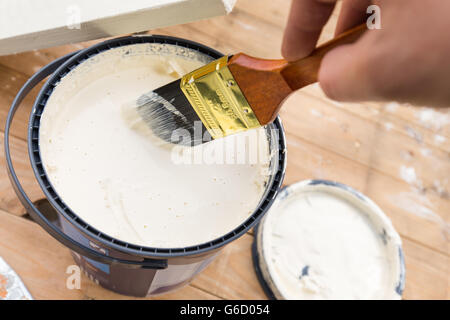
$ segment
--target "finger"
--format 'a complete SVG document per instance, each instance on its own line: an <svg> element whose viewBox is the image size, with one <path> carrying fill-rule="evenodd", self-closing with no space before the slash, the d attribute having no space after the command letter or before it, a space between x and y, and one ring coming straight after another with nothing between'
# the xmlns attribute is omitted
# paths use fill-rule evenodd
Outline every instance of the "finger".
<svg viewBox="0 0 450 320"><path fill-rule="evenodd" d="M291 8L286 29L284 35L282 49L282 53L285 58L290 61L296 60L304 57L311 53L314 49L323 27L332 13L336 0L293 0L291 4Z"/></svg>
<svg viewBox="0 0 450 320"><path fill-rule="evenodd" d="M343 0L342 6L335 32L335 35L338 35L364 22L367 18L366 12L368 7L371 3L371 0Z"/></svg>
<svg viewBox="0 0 450 320"><path fill-rule="evenodd" d="M371 55L368 36L371 31L367 31L359 41L353 44L341 46L331 51L323 58L318 76L320 85L327 96L333 100L344 101L355 101L376 99L376 96L374 91L373 78L370 76L374 73L371 67L370 61L368 60Z"/></svg>

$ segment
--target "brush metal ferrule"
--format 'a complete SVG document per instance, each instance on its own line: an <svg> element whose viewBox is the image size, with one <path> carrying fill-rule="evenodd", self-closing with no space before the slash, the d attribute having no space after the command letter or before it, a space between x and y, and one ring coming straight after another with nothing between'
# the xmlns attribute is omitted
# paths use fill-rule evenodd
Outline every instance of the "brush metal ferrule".
<svg viewBox="0 0 450 320"><path fill-rule="evenodd" d="M227 66L228 56L225 56L189 73L182 77L180 84L181 89L206 128L214 139L261 126L253 111L236 82L232 74Z"/></svg>

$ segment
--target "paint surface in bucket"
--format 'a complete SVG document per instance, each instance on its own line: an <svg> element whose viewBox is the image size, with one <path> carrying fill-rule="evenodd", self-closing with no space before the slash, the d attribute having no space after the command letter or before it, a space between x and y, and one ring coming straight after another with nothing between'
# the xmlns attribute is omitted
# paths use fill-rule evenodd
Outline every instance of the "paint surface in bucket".
<svg viewBox="0 0 450 320"><path fill-rule="evenodd" d="M265 130L261 129L210 143L199 148L189 157L189 153L159 144L144 127L131 122L123 106L140 95L176 79L182 75L208 62L212 59L191 49L152 43L126 46L103 52L85 61L63 78L50 96L42 116L39 141L42 160L50 181L60 197L78 216L97 229L115 238L135 244L156 247L183 247L203 243L222 236L236 227L251 215L263 196L271 156ZM231 153L236 156L229 164L223 164L217 159L227 160L225 156ZM256 134L257 157L252 156L251 146ZM241 156L246 159L243 164L238 161Z"/></svg>

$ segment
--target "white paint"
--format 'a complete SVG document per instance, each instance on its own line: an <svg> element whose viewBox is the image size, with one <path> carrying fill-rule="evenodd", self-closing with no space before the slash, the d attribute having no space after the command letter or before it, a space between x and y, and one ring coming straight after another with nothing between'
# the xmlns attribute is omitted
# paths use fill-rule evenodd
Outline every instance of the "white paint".
<svg viewBox="0 0 450 320"><path fill-rule="evenodd" d="M43 1L27 0L1 0L0 5L0 55L95 39L105 37L149 30L166 26L180 24L229 13L235 4L236 0L135 0L131 1L109 0L47 0Z"/></svg>
<svg viewBox="0 0 450 320"><path fill-rule="evenodd" d="M33 300L33 298L20 278L14 270L0 257L0 285L2 290L6 290L6 296L0 296L0 300ZM4 280L7 283L3 283Z"/></svg>
<svg viewBox="0 0 450 320"><path fill-rule="evenodd" d="M385 105L385 110L391 113L393 113L398 109L399 105L399 104L395 102L391 102Z"/></svg>
<svg viewBox="0 0 450 320"><path fill-rule="evenodd" d="M406 182L417 191L419 191L423 190L423 184L422 180L417 177L416 172L414 167L408 167L404 165L402 165L399 170L399 172L400 178Z"/></svg>
<svg viewBox="0 0 450 320"><path fill-rule="evenodd" d="M386 122L385 124L384 122L384 126L386 130L386 131L390 131L393 127L393 124L390 122Z"/></svg>
<svg viewBox="0 0 450 320"><path fill-rule="evenodd" d="M433 205L427 197L416 192L402 192L395 195L390 196L391 203L395 206L407 212L419 217L433 222L438 224L441 228L443 233L444 238L450 239L450 223L448 223L438 214L432 209Z"/></svg>
<svg viewBox="0 0 450 320"><path fill-rule="evenodd" d="M237 1L238 0L222 0L222 1L227 13L230 13L233 9Z"/></svg>
<svg viewBox="0 0 450 320"><path fill-rule="evenodd" d="M446 138L444 136L436 134L434 137L434 141L438 144L444 143L446 140Z"/></svg>
<svg viewBox="0 0 450 320"><path fill-rule="evenodd" d="M416 118L418 118L422 124L426 127L435 131L437 131L450 124L450 113L441 112L430 108L426 108L426 109L419 110L421 111L415 113Z"/></svg>
<svg viewBox="0 0 450 320"><path fill-rule="evenodd" d="M431 157L432 155L432 150L431 150L427 148L421 148L420 151L423 156L427 157Z"/></svg>
<svg viewBox="0 0 450 320"><path fill-rule="evenodd" d="M417 176L414 167L409 167L402 165L400 168L399 173L401 178L409 184L415 184L417 181Z"/></svg>
<svg viewBox="0 0 450 320"><path fill-rule="evenodd" d="M398 246L402 242L387 217L372 203L363 202L345 190L322 185L318 186L310 186L289 190L287 198L278 199L264 220L262 235L264 260L268 271L278 294L284 299L396 299L400 298L395 289L399 273L398 262ZM387 244L383 243L382 230L386 231Z"/></svg>
<svg viewBox="0 0 450 320"><path fill-rule="evenodd" d="M421 133L408 126L406 126L405 129L407 133L410 137L414 139L420 144L424 143L423 142L423 137Z"/></svg>
<svg viewBox="0 0 450 320"><path fill-rule="evenodd" d="M269 158L267 141L259 146L263 156L258 164L222 165L177 165L172 162L170 146L160 146L147 134L132 129L122 117L122 106L145 93L176 79L180 75L171 68L175 62L182 72L186 73L211 60L190 50L169 45L142 44L123 47L104 52L84 62L61 81L52 94L42 115L40 135L40 148L44 166L51 182L60 197L75 213L92 226L113 237L136 244L158 247L181 247L200 244L224 235L235 228L253 213L263 195ZM247 133L226 137L246 145Z"/></svg>
<svg viewBox="0 0 450 320"><path fill-rule="evenodd" d="M256 30L257 28L240 20L236 19L235 22L236 23L246 30Z"/></svg>
<svg viewBox="0 0 450 320"><path fill-rule="evenodd" d="M442 184L440 180L436 179L433 182L433 186L435 190L438 194L439 196L443 196L446 192L446 190Z"/></svg>
<svg viewBox="0 0 450 320"><path fill-rule="evenodd" d="M425 194L422 194L424 187L422 180L418 178L414 167L409 167L402 165L399 170L399 177L410 185L412 192L404 192L394 195L389 196L391 203L397 207L417 216L439 224L443 231L445 239L450 237L450 226L440 215L433 211L433 203L429 200ZM435 179L433 182L433 187L439 197L447 193L440 180ZM421 149L421 153L425 156L431 156L431 150L427 149Z"/></svg>
<svg viewBox="0 0 450 320"><path fill-rule="evenodd" d="M315 109L311 109L310 111L313 116L318 117L323 117L323 115L319 110Z"/></svg>

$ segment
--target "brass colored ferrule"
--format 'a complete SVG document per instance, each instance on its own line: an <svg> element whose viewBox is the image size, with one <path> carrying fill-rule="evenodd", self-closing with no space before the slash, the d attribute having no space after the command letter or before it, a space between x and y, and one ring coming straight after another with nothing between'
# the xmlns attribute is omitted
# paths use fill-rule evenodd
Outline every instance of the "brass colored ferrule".
<svg viewBox="0 0 450 320"><path fill-rule="evenodd" d="M180 85L181 89L189 101L206 128L214 139L261 126L253 111L236 82L227 66L228 56L225 56L185 75L181 80Z"/></svg>

